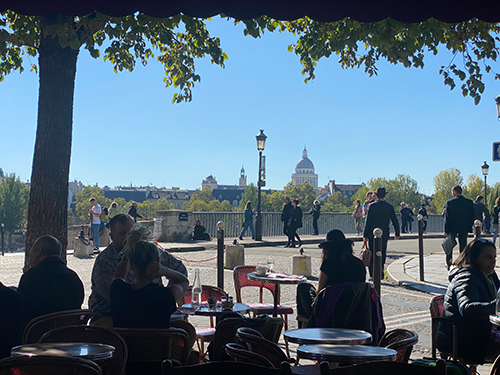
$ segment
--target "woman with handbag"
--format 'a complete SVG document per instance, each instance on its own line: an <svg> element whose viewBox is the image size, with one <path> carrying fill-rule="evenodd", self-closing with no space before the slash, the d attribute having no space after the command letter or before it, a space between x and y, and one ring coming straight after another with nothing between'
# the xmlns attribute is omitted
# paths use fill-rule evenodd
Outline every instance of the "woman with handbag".
<svg viewBox="0 0 500 375"><path fill-rule="evenodd" d="M312 311L311 306L317 294L328 285L338 284L350 282L366 282L366 267L362 260L353 255L353 241L346 239L344 234L339 230L332 230L327 235L326 240L317 246L323 249L323 256L317 288L310 284L299 284L297 290L297 314L303 318L310 318Z"/></svg>
<svg viewBox="0 0 500 375"><path fill-rule="evenodd" d="M363 215L363 207L361 204L360 199L356 200L356 205L354 211L352 215L355 221L356 235L358 236L362 234L363 230L361 226L361 222Z"/></svg>

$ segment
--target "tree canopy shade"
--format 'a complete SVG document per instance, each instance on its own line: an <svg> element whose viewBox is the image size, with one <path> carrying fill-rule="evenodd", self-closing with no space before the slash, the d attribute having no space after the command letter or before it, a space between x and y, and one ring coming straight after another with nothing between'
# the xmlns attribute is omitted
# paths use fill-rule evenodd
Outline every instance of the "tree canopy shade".
<svg viewBox="0 0 500 375"><path fill-rule="evenodd" d="M362 22L376 22L389 17L402 22L413 23L432 18L445 22L461 22L473 18L488 22L500 22L500 2L488 0L398 0L251 0L146 0L18 0L0 0L0 12L11 10L22 15L42 15L52 11L69 16L81 16L96 12L109 16L125 16L139 12L152 17L169 17L181 13L193 17L210 17L221 13L237 19L253 19L263 15L280 20L294 20L307 16L315 21L333 22L349 17L354 20Z"/></svg>

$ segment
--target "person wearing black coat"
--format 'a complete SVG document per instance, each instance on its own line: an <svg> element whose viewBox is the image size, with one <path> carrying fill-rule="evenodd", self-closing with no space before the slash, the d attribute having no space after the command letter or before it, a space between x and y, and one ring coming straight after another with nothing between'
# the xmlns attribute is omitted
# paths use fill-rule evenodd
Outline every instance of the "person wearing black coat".
<svg viewBox="0 0 500 375"><path fill-rule="evenodd" d="M472 230L475 214L473 201L462 196L462 188L458 185L453 187L452 192L453 198L446 202L444 210L444 222L445 230L444 237L450 235L458 238L460 253L464 250L467 245L467 235ZM453 250L446 256L446 262L449 268L452 262L452 258Z"/></svg>
<svg viewBox="0 0 500 375"><path fill-rule="evenodd" d="M445 296L443 316L452 320L457 328L457 355L467 363L482 364L485 360L494 360L500 352L500 343L495 341L497 337L496 330L492 331L492 325L489 320L489 315L495 314L496 300L496 293L500 285L495 269L496 257L496 249L492 242L483 238L470 242L453 264L457 267L452 269L449 276L450 283ZM453 329L451 323L443 322L439 324L437 335L437 349L451 354L453 347Z"/></svg>
<svg viewBox="0 0 500 375"><path fill-rule="evenodd" d="M303 244L300 238L297 233L297 229L302 227L302 218L303 214L302 210L299 205L300 205L300 200L296 197L292 202L293 210L290 217L288 225L288 241L285 247L289 247L293 248L296 247L295 240L295 236L298 240L299 247Z"/></svg>
<svg viewBox="0 0 500 375"><path fill-rule="evenodd" d="M376 192L377 200L369 205L368 208L366 222L363 236L365 245L368 244L368 248L372 251L372 257L371 257L369 270L372 277L373 275L373 269L374 239L373 230L379 227L382 231L382 270L385 263L387 248L387 244L390 232L389 227L389 222L392 221L395 233L395 239L399 239L400 235L400 230L399 223L394 210L393 206L385 201L386 191L384 187L379 187Z"/></svg>
<svg viewBox="0 0 500 375"><path fill-rule="evenodd" d="M418 212L418 214L422 215L423 232L425 233L426 231L428 218L428 214L424 203L423 204L422 202L421 207Z"/></svg>
<svg viewBox="0 0 500 375"><path fill-rule="evenodd" d="M308 212L313 215L313 224L312 222L313 227L313 231L314 231L313 235L319 235L318 222L320 215L321 206L319 201L318 200L314 200L313 204L313 208Z"/></svg>
<svg viewBox="0 0 500 375"><path fill-rule="evenodd" d="M284 201L285 205L284 205L281 217L281 220L284 224L283 232L288 238L288 233L289 225L288 225L293 209L290 198L287 195L284 199Z"/></svg>

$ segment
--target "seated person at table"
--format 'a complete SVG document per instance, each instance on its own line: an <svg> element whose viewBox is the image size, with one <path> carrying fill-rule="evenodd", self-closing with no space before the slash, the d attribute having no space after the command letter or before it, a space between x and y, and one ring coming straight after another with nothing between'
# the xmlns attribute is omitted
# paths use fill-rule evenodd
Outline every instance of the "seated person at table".
<svg viewBox="0 0 500 375"><path fill-rule="evenodd" d="M0 359L9 357L11 348L18 345L21 345L23 329L25 324L24 317L24 302L22 296L16 291L5 286L0 282L0 333Z"/></svg>
<svg viewBox="0 0 500 375"><path fill-rule="evenodd" d="M177 303L182 299L189 283L187 278L181 273L159 264L159 248L153 243L148 241L149 230L144 227L134 227L127 236L123 257L116 269L110 290L110 298L114 327L147 328L170 328L170 315L177 309ZM165 287L153 282L163 276L169 279L169 285ZM130 267L137 279L132 283L127 283L126 278Z"/></svg>
<svg viewBox="0 0 500 375"><path fill-rule="evenodd" d="M113 325L111 318L110 295L110 286L113 279L115 271L122 258L125 240L127 235L134 225L134 221L132 217L126 214L118 214L111 219L109 223L110 231L110 237L113 242L109 245L96 258L92 272L92 291L89 300L89 307L95 315L92 319L92 324L110 329ZM159 262L164 266L181 273L187 277L187 271L182 262L165 251L160 251ZM137 281L131 268L125 278L126 282L130 284Z"/></svg>
<svg viewBox="0 0 500 375"><path fill-rule="evenodd" d="M366 268L362 260L354 256L352 247L353 241L346 239L343 233L339 230L333 230L327 233L326 241L319 244L318 246L323 249L323 256L317 288L310 284L300 284L297 288L297 309L298 315L306 319L311 317L312 313L312 303L319 292L328 285L338 284L350 282L365 282L366 278Z"/></svg>
<svg viewBox="0 0 500 375"><path fill-rule="evenodd" d="M30 252L29 261L31 268L22 275L19 283L18 292L23 296L25 305L26 317L26 323L38 316L59 311L76 309L80 309L84 298L84 287L79 277L73 270L69 269L60 257L62 250L61 244L56 238L47 235L41 237L36 240Z"/></svg>
<svg viewBox="0 0 500 375"><path fill-rule="evenodd" d="M194 225L193 228L192 236L192 240L207 240L207 241L211 240L210 236L206 231L205 227L202 225L200 220L196 220Z"/></svg>
<svg viewBox="0 0 500 375"><path fill-rule="evenodd" d="M457 329L457 355L468 363L481 364L486 360L493 361L500 352L500 338L496 330L492 330L492 325L489 320L489 315L495 314L496 294L499 287L499 280L495 271L496 255L496 250L493 243L482 238L469 243L453 264L455 268L450 271L449 278L450 282L445 296L443 316L449 318L455 322ZM452 345L453 339L452 324L443 322L439 324L437 335L437 348L447 353L452 353Z"/></svg>

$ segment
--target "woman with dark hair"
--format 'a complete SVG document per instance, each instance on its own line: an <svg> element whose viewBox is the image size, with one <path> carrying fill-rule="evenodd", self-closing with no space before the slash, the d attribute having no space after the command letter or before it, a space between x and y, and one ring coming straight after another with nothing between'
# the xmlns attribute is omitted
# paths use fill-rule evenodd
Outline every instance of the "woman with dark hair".
<svg viewBox="0 0 500 375"><path fill-rule="evenodd" d="M147 328L170 328L170 315L176 310L177 304L182 298L188 286L188 279L182 274L159 264L159 250L155 244L149 241L150 231L146 228L141 226L132 228L126 238L123 257L116 269L110 289L110 300L114 327ZM136 281L128 285L125 281L130 267L134 273ZM160 285L162 275L169 280L167 287Z"/></svg>
<svg viewBox="0 0 500 375"><path fill-rule="evenodd" d="M469 243L452 265L456 266L450 272L449 278L450 282L445 296L443 316L452 320L457 328L457 355L467 363L483 364L485 359L492 360L500 353L500 344L496 332L489 321L489 315L495 314L496 294L499 287L499 281L494 269L496 262L496 248L492 242L483 238L480 238ZM437 349L448 353L452 353L453 333L451 323L441 322L438 328L437 337Z"/></svg>
<svg viewBox="0 0 500 375"><path fill-rule="evenodd" d="M251 200L246 203L244 214L244 221L242 225L242 229L240 233L239 239L243 241L243 236L244 236L247 229L250 228L252 235L252 239L256 238L255 237L255 232L253 220L253 213Z"/></svg>
<svg viewBox="0 0 500 375"><path fill-rule="evenodd" d="M297 233L297 229L302 227L302 218L303 214L302 210L300 206L300 200L296 197L292 202L292 206L293 208L291 216L289 220L288 241L286 247L292 248L296 247L295 242L295 238L297 238L299 247L302 246L302 241Z"/></svg>
<svg viewBox="0 0 500 375"><path fill-rule="evenodd" d="M353 255L353 241L346 239L344 234L339 230L332 230L327 235L326 240L318 245L322 250L322 263L320 269L318 284L316 290L312 284L299 284L297 290L297 312L300 316L309 318L312 313L311 305L314 299L319 292L328 285L338 284L350 282L366 282L366 268L362 260Z"/></svg>

